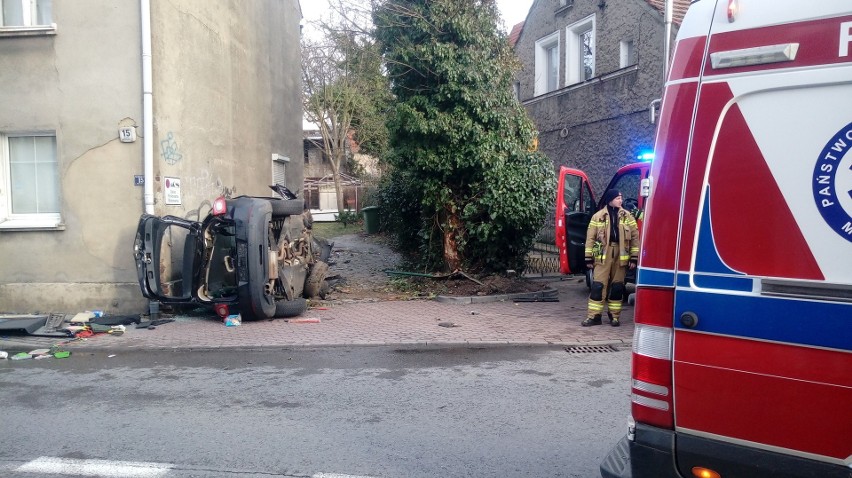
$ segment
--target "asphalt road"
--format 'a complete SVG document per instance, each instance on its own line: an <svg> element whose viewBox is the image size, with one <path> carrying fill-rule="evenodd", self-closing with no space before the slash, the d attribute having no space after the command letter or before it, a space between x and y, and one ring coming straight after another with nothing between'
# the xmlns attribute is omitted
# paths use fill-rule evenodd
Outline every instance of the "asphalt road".
<svg viewBox="0 0 852 478"><path fill-rule="evenodd" d="M629 405L629 351L574 354L559 348L533 347L460 348L336 347L265 351L139 352L117 354L76 352L71 358L0 363L0 477L68 476L231 477L263 476L334 477L596 477L600 460L625 431Z"/></svg>

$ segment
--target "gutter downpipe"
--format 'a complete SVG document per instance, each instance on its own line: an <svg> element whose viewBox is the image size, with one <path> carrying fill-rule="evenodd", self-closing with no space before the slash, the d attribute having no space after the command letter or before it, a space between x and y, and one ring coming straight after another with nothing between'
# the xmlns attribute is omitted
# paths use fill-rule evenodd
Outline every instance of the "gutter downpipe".
<svg viewBox="0 0 852 478"><path fill-rule="evenodd" d="M148 214L154 214L154 190L153 185L154 181L153 162L153 126L152 53L150 0L140 0L142 57L142 76L143 120L142 133L143 145L144 193L144 211ZM149 300L149 320L153 321L159 318L159 302L155 300Z"/></svg>
<svg viewBox="0 0 852 478"><path fill-rule="evenodd" d="M152 57L150 0L140 0L141 7L142 65L143 127L142 125L144 182L144 209L146 214L154 214L154 199L153 146L153 126Z"/></svg>
<svg viewBox="0 0 852 478"><path fill-rule="evenodd" d="M664 51L663 80L663 86L665 87L669 71L671 56L671 39L673 16L673 0L665 0L665 28Z"/></svg>

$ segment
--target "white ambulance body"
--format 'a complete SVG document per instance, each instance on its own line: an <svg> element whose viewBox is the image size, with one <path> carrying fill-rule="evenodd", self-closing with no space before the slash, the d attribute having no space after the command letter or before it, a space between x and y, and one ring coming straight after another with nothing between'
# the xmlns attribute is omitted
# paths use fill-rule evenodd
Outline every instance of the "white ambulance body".
<svg viewBox="0 0 852 478"><path fill-rule="evenodd" d="M697 0L691 4L678 34L664 96L651 174L651 192L646 212L637 285L632 374L632 421L627 435L601 463L604 477L852 477L852 130L852 0Z"/></svg>

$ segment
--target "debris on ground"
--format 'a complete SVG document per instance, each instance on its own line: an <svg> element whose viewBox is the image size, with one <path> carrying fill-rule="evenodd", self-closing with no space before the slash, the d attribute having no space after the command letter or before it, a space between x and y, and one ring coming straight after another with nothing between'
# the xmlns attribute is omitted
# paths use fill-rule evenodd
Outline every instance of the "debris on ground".
<svg viewBox="0 0 852 478"><path fill-rule="evenodd" d="M456 327L460 327L462 326L453 322L441 322L437 324L442 327L452 328Z"/></svg>

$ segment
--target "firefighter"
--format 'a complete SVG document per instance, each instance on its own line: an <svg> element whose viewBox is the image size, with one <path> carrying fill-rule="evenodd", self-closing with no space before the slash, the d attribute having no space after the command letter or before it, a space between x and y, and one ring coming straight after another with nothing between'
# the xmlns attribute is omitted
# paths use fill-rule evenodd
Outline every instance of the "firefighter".
<svg viewBox="0 0 852 478"><path fill-rule="evenodd" d="M610 324L615 327L620 325L619 319L625 292L624 280L627 268L634 269L638 263L639 243L638 227L635 219L631 213L621 207L623 198L619 190L611 189L605 192L603 200L606 206L592 216L587 231L585 247L585 261L588 268L593 270L593 280L588 305L587 318L580 324L585 327L602 324L601 318L604 308L604 295L606 299Z"/></svg>

